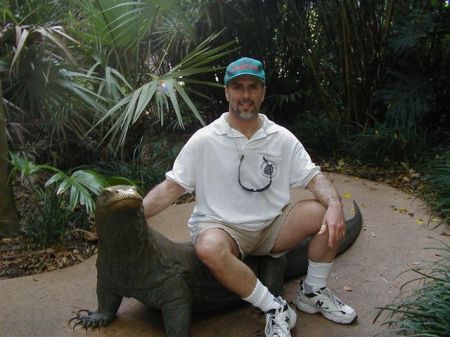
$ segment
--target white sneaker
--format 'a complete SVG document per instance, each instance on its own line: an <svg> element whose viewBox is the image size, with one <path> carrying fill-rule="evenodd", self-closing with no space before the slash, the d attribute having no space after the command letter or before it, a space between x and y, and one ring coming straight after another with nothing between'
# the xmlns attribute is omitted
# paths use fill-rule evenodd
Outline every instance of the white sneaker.
<svg viewBox="0 0 450 337"><path fill-rule="evenodd" d="M295 310L290 307L287 302L280 297L277 297L276 300L279 304L279 307L267 311L266 316L265 337L291 337L290 329L294 327L296 322L297 316Z"/></svg>
<svg viewBox="0 0 450 337"><path fill-rule="evenodd" d="M320 289L311 293L307 293L304 291L303 280L300 283L300 289L295 304L299 310L312 314L319 312L328 319L335 322L343 324L349 324L356 320L358 316L355 310L349 306L345 304L338 298L332 294L330 290L326 287Z"/></svg>

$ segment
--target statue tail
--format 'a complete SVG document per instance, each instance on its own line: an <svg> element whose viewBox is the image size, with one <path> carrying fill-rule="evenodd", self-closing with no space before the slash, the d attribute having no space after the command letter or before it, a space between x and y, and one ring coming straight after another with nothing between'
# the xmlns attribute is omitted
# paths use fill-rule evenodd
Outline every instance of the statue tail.
<svg viewBox="0 0 450 337"><path fill-rule="evenodd" d="M286 264L284 278L287 279L300 276L307 272L308 262L308 249L310 238L307 238L296 247L286 254ZM358 236L362 228L363 221L360 209L356 202L354 201L355 214L354 217L346 221L346 229L344 238L340 245L337 253L338 255L344 252L351 246Z"/></svg>
<svg viewBox="0 0 450 337"><path fill-rule="evenodd" d="M354 217L346 221L346 232L343 240L340 245L337 253L338 255L342 253L348 249L353 243L359 235L362 228L363 222L362 215L359 207L354 200L354 205L355 213Z"/></svg>

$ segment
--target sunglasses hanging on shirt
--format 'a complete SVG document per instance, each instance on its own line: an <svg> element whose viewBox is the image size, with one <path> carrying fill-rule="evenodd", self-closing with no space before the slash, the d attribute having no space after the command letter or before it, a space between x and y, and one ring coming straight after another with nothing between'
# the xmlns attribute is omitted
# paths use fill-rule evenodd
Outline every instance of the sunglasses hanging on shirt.
<svg viewBox="0 0 450 337"><path fill-rule="evenodd" d="M249 188L243 185L241 181L241 177L240 175L241 169L241 165L244 158L244 154L242 154L240 159L238 173L238 181L240 186L245 190L249 192L262 192L266 190L270 187L272 183L273 165L274 164L270 164L270 163L264 155L263 159L265 163L264 171L268 176L269 174L269 183L265 186L261 188L257 189Z"/></svg>

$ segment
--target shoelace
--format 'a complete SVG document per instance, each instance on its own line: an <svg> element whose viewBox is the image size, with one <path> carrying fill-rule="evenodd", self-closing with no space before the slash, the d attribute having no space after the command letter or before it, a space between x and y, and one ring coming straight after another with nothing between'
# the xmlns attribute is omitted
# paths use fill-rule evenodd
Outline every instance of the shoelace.
<svg viewBox="0 0 450 337"><path fill-rule="evenodd" d="M266 326L266 336L281 337L285 337L288 333L288 322L286 321L288 310L283 313L284 307L276 308L273 313L268 313L268 318L266 318L270 321ZM278 315L276 315L277 313L278 311Z"/></svg>
<svg viewBox="0 0 450 337"><path fill-rule="evenodd" d="M339 308L339 309L343 307L344 305L338 298L334 296L328 288L324 288L326 289L322 289L321 292L327 296L327 297L331 299L331 301L335 306Z"/></svg>

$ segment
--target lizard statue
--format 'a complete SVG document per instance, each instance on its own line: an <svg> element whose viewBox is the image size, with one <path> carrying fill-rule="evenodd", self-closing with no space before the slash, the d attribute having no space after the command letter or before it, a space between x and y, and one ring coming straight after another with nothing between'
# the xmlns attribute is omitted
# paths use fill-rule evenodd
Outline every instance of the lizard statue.
<svg viewBox="0 0 450 337"><path fill-rule="evenodd" d="M160 309L165 323L165 334L169 337L188 337L192 312L219 310L242 303L240 298L220 285L207 268L197 257L191 242L175 243L148 226L143 212L142 198L133 186L113 186L105 189L97 198L95 221L98 238L97 277L97 290L98 307L96 311L80 310L69 322L75 326L82 326L87 329L105 326L113 321L124 297L132 297L152 308ZM281 294L284 280L302 275L308 270L307 250L309 238L281 258L248 256L244 260L260 279L276 296ZM357 237L362 227L362 216L355 202L355 216L346 222L346 233L339 249L339 254L347 249Z"/></svg>

